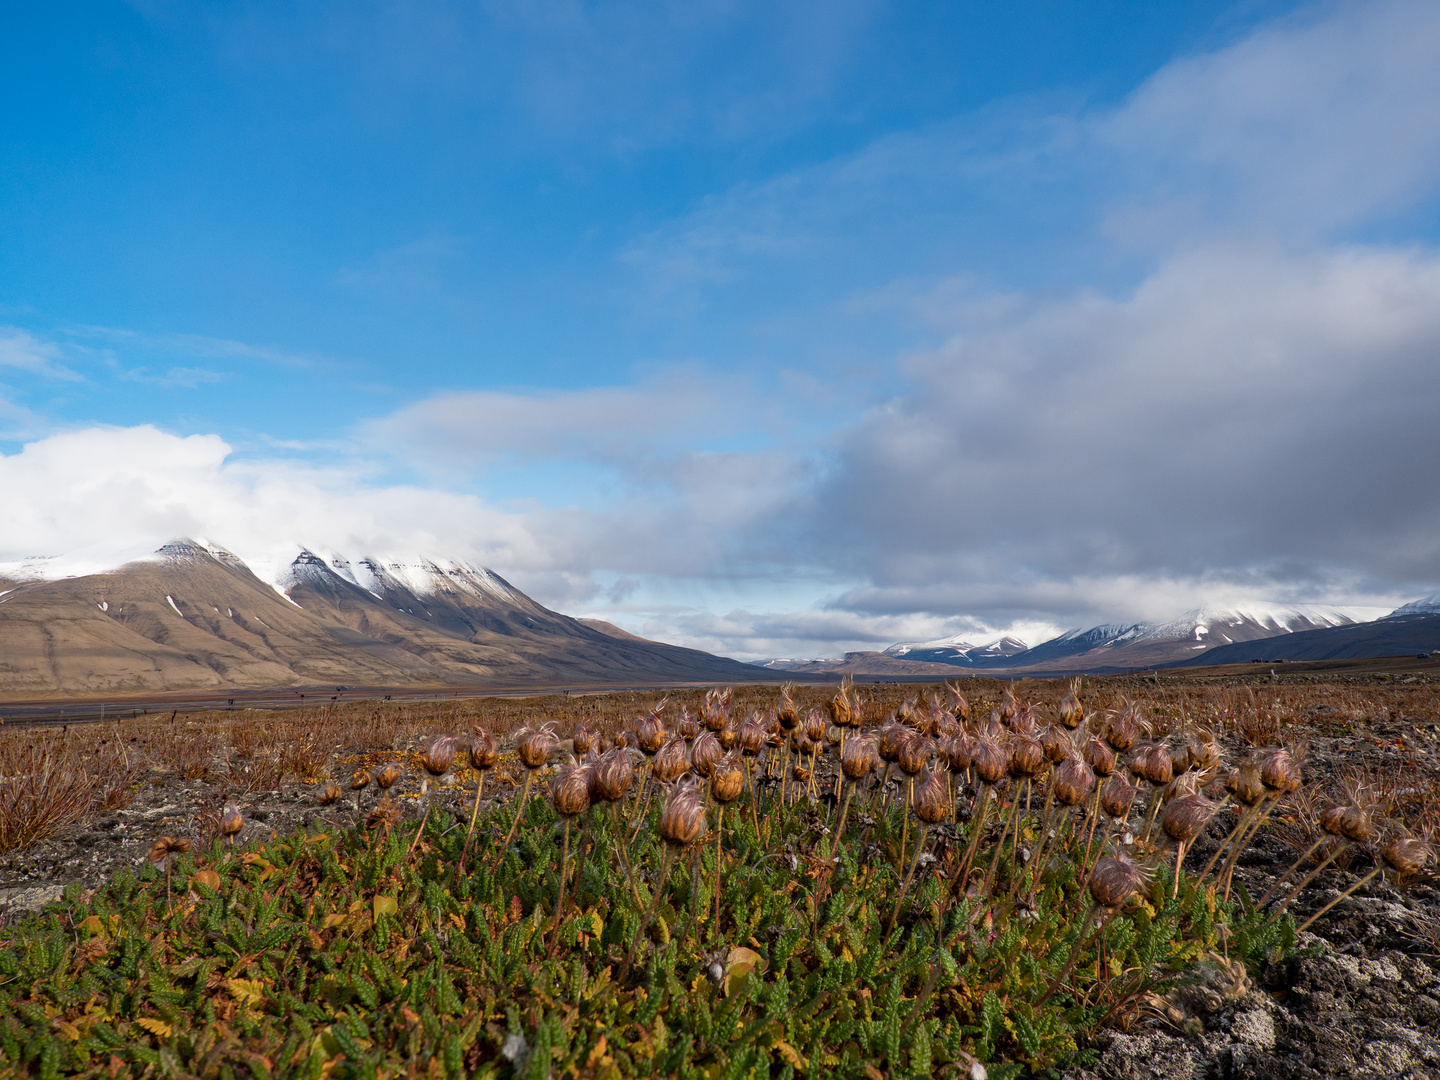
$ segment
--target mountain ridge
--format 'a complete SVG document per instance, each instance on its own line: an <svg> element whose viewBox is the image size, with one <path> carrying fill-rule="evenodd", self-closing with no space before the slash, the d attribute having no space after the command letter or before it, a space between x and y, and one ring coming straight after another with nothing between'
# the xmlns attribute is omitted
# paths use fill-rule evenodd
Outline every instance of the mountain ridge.
<svg viewBox="0 0 1440 1080"><path fill-rule="evenodd" d="M740 661L644 639L618 637L543 607L491 570L449 560L420 560L407 564L369 560L358 571L352 561L302 548L274 583L260 578L240 557L210 542L181 538L102 573L16 577L9 563L0 573L0 692L8 695L124 692L200 688L259 688L317 682L387 685L483 686L755 681L766 677Z"/></svg>

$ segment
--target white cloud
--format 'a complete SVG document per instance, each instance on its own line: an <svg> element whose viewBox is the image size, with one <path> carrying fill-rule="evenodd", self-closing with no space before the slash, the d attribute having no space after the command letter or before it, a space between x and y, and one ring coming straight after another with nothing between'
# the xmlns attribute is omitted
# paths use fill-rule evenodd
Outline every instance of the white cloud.
<svg viewBox="0 0 1440 1080"><path fill-rule="evenodd" d="M1172 244L1185 215L1200 213L1209 225L1238 225L1274 231L1329 229L1405 208L1417 199L1433 198L1440 165L1440 8L1426 0L1366 0L1317 6L1254 33L1226 49L1169 64L1137 90L1116 113L1094 118L1091 136L1099 148L1117 151L1123 161L1122 198L1133 205L1119 212L1132 222L1158 213L1165 222L1164 241Z"/></svg>
<svg viewBox="0 0 1440 1080"><path fill-rule="evenodd" d="M62 363L62 352L54 343L40 340L24 330L14 327L0 326L0 368L10 368L46 377L73 381L82 378Z"/></svg>
<svg viewBox="0 0 1440 1080"><path fill-rule="evenodd" d="M1291 254L1260 248L1216 247L1175 258L1122 300L1083 293L1067 300L980 306L950 344L909 364L913 390L876 408L844 442L840 465L821 498L816 536L837 538L863 564L873 586L846 601L873 611L960 609L992 620L1066 610L1110 617L1155 611L1154 598L1207 589L1254 597L1259 588L1297 593L1346 587L1383 593L1440 575L1440 428L1434 414L1440 387L1440 260L1430 254L1354 248Z"/></svg>

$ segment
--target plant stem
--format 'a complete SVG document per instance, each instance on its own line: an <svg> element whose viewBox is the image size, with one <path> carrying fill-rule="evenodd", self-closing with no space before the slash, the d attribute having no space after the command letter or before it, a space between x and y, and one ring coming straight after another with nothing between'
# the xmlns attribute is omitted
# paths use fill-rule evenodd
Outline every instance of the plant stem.
<svg viewBox="0 0 1440 1080"><path fill-rule="evenodd" d="M568 815L564 821L564 835L561 858L559 868L559 883L556 902L552 943L550 949L552 955L558 940L565 891L566 869L569 853L571 820Z"/></svg>
<svg viewBox="0 0 1440 1080"><path fill-rule="evenodd" d="M712 929L712 945L718 936L721 913L721 871L723 856L723 823L725 808L723 804L718 807L716 838L716 873L715 896L715 917Z"/></svg>
<svg viewBox="0 0 1440 1080"><path fill-rule="evenodd" d="M1300 882L1276 907L1271 917L1277 917L1300 892L1334 860L1347 848L1349 842L1342 842L1304 878Z"/></svg>
<svg viewBox="0 0 1440 1080"><path fill-rule="evenodd" d="M498 856L501 861L504 857L504 853L514 836L524 812L533 780L534 772L527 769L521 796L509 830L499 848Z"/></svg>
<svg viewBox="0 0 1440 1080"><path fill-rule="evenodd" d="M1302 924L1297 929L1297 934L1305 930L1320 917L1329 911L1341 901L1348 897L1376 876L1381 873L1383 866L1378 866L1368 874L1312 915Z"/></svg>
<svg viewBox="0 0 1440 1080"><path fill-rule="evenodd" d="M980 812L974 823L971 839L959 872L956 878L956 891L962 895L967 884L972 860L976 852L980 835L985 825L988 815L991 798L990 785L982 782Z"/></svg>
<svg viewBox="0 0 1440 1080"><path fill-rule="evenodd" d="M998 866L998 862L1004 847L1005 842L1012 824L1017 819L1020 801L1018 789L1013 793L1011 811L1005 820L1005 825L996 846L992 861L983 883L982 890L988 893L993 885Z"/></svg>
<svg viewBox="0 0 1440 1080"><path fill-rule="evenodd" d="M619 976L619 981L623 983L632 961L636 947L647 929L658 905L659 899L665 887L673 860L674 850L670 843L665 843L662 855L662 862L659 876L649 904L629 948Z"/></svg>
<svg viewBox="0 0 1440 1080"><path fill-rule="evenodd" d="M628 882L634 898L637 910L642 907L642 903L628 852L628 845L625 841L625 829L623 820L620 814L618 803L611 802L612 818L617 836L617 842L621 855Z"/></svg>
<svg viewBox="0 0 1440 1080"><path fill-rule="evenodd" d="M1274 881L1266 892L1256 903L1256 909L1263 907L1290 875L1307 859L1312 855L1329 839L1329 835L1323 833L1318 840L1308 849L1281 875Z"/></svg>
<svg viewBox="0 0 1440 1080"><path fill-rule="evenodd" d="M476 795L465 843L457 871L457 879L463 878L465 866L469 848L477 820L485 776L483 770L479 776Z"/></svg>
<svg viewBox="0 0 1440 1080"><path fill-rule="evenodd" d="M918 866L928 833L928 824L922 823L920 835L918 839L916 853L902 884L895 906L887 923L884 937L888 938L893 929L897 918L903 904L903 899Z"/></svg>
<svg viewBox="0 0 1440 1080"><path fill-rule="evenodd" d="M426 825L433 801L433 794L427 786L425 795L426 799L426 807L419 827L407 851L406 856L407 860L414 851L424 831Z"/></svg>

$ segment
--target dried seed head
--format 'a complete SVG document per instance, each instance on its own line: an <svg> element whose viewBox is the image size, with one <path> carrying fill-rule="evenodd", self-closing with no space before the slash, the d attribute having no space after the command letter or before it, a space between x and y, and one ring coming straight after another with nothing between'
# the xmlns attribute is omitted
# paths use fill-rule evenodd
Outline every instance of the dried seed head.
<svg viewBox="0 0 1440 1080"><path fill-rule="evenodd" d="M332 783L327 783L320 791L316 797L319 804L325 806L332 805L340 799L343 793L340 787Z"/></svg>
<svg viewBox="0 0 1440 1080"><path fill-rule="evenodd" d="M940 770L931 770L915 793L914 806L916 816L924 823L935 824L950 817L953 813L954 808L949 792L949 786Z"/></svg>
<svg viewBox="0 0 1440 1080"><path fill-rule="evenodd" d="M938 737L944 739L954 739L964 733L964 729L958 721L948 712L941 711L937 708L934 719L934 730Z"/></svg>
<svg viewBox="0 0 1440 1080"><path fill-rule="evenodd" d="M841 767L846 777L855 782L865 779L871 772L880 767L882 763L876 747L876 741L873 736L856 734L847 740L841 754Z"/></svg>
<svg viewBox="0 0 1440 1080"><path fill-rule="evenodd" d="M1020 705L1014 693L1013 688L1007 688L999 711L1002 720L1008 721L1017 715L1020 710Z"/></svg>
<svg viewBox="0 0 1440 1080"><path fill-rule="evenodd" d="M400 771L394 764L388 764L374 774L374 779L378 787L383 791L388 791L400 779Z"/></svg>
<svg viewBox="0 0 1440 1080"><path fill-rule="evenodd" d="M702 722L707 729L714 732L719 732L727 726L730 691L726 690L711 689L707 692L701 708Z"/></svg>
<svg viewBox="0 0 1440 1080"><path fill-rule="evenodd" d="M596 733L583 724L577 727L572 737L572 743L576 756L583 757L596 745Z"/></svg>
<svg viewBox="0 0 1440 1080"><path fill-rule="evenodd" d="M973 764L977 774L983 782L993 785L999 783L1007 775L1009 759L1004 749L996 739L987 735L977 740L974 747Z"/></svg>
<svg viewBox="0 0 1440 1080"><path fill-rule="evenodd" d="M931 750L931 743L928 738L915 732L910 732L900 743L897 761L901 769L909 776L914 776L920 773L929 759Z"/></svg>
<svg viewBox="0 0 1440 1080"><path fill-rule="evenodd" d="M497 763L499 756L499 747L492 733L486 728L476 727L472 733L468 749L469 762L472 768L481 772L487 771ZM577 732L577 752L584 753L579 747L579 735Z"/></svg>
<svg viewBox="0 0 1440 1080"><path fill-rule="evenodd" d="M727 752L733 750L737 746L739 739L738 731L732 726L727 725L718 731L716 734L723 750Z"/></svg>
<svg viewBox="0 0 1440 1080"><path fill-rule="evenodd" d="M242 830L244 823L244 819L240 808L233 804L227 804L222 811L219 824L220 832L228 837L232 837Z"/></svg>
<svg viewBox="0 0 1440 1080"><path fill-rule="evenodd" d="M1301 769L1288 750L1279 747L1267 753L1260 763L1260 778L1265 787L1278 792L1292 793L1301 786Z"/></svg>
<svg viewBox="0 0 1440 1080"><path fill-rule="evenodd" d="M156 840L147 856L148 861L161 862L172 855L187 853L190 849L190 844L188 840L169 836L161 836Z"/></svg>
<svg viewBox="0 0 1440 1080"><path fill-rule="evenodd" d="M818 750L819 744L801 732L792 736L794 753L802 757L814 755Z"/></svg>
<svg viewBox="0 0 1440 1080"><path fill-rule="evenodd" d="M677 725L677 731L683 739L692 740L700 733L701 728L699 723L686 708L682 713Z"/></svg>
<svg viewBox="0 0 1440 1080"><path fill-rule="evenodd" d="M1424 841L1413 837L1396 837L1384 846L1381 853L1386 862L1402 877L1409 877L1419 873L1428 862L1431 854L1430 845Z"/></svg>
<svg viewBox="0 0 1440 1080"><path fill-rule="evenodd" d="M715 801L723 805L735 800L743 792L745 780L744 773L732 757L727 757L715 767L710 780L710 792Z"/></svg>
<svg viewBox="0 0 1440 1080"><path fill-rule="evenodd" d="M557 742L553 734L548 728L536 728L523 727L515 735L517 754L523 766L532 771L542 768L546 763Z"/></svg>
<svg viewBox="0 0 1440 1080"><path fill-rule="evenodd" d="M582 813L590 807L590 787L594 770L591 765L580 765L568 770L556 778L551 785L552 802L557 813L565 817L573 817Z"/></svg>
<svg viewBox="0 0 1440 1080"><path fill-rule="evenodd" d="M1189 743L1173 747L1167 750L1170 761L1172 776L1179 776L1189 770L1193 763Z"/></svg>
<svg viewBox="0 0 1440 1080"><path fill-rule="evenodd" d="M458 747L458 740L452 736L443 736L434 740L420 757L421 765L431 776L440 777L447 773L454 761Z"/></svg>
<svg viewBox="0 0 1440 1080"><path fill-rule="evenodd" d="M1120 857L1106 856L1097 861L1090 880L1090 892L1096 904L1111 910L1117 909L1136 893L1145 878L1140 867L1130 860Z"/></svg>
<svg viewBox="0 0 1440 1080"><path fill-rule="evenodd" d="M706 826L705 808L694 786L687 784L674 788L668 796L662 808L658 828L660 835L667 843L677 846L685 846L695 842L704 834Z"/></svg>
<svg viewBox="0 0 1440 1080"><path fill-rule="evenodd" d="M1358 805L1331 806L1320 815L1320 824L1324 830L1332 835L1341 836L1358 843L1367 843L1373 834L1373 830L1369 812Z"/></svg>
<svg viewBox="0 0 1440 1080"><path fill-rule="evenodd" d="M1079 758L1068 758L1056 767L1053 777L1053 786L1056 799L1066 806L1078 806L1088 798L1096 783L1096 776L1091 767Z"/></svg>
<svg viewBox="0 0 1440 1080"><path fill-rule="evenodd" d="M633 781L635 768L633 751L626 747L616 747L601 756L591 777L591 797L610 802L619 801L625 797Z"/></svg>
<svg viewBox="0 0 1440 1080"><path fill-rule="evenodd" d="M671 783L677 780L689 770L690 765L686 752L686 743L681 739L676 739L668 742L654 755L652 766L655 776L663 783Z"/></svg>
<svg viewBox="0 0 1440 1080"><path fill-rule="evenodd" d="M1211 733L1206 730L1201 730L1196 738L1189 743L1189 750L1192 768L1199 771L1205 771L1217 768L1220 764L1222 759L1221 749Z"/></svg>
<svg viewBox="0 0 1440 1080"><path fill-rule="evenodd" d="M1072 756L1074 751L1067 731L1053 726L1048 726L1041 731L1039 740L1048 760L1057 764Z"/></svg>
<svg viewBox="0 0 1440 1080"><path fill-rule="evenodd" d="M755 756L759 754L767 742L767 732L753 712L748 719L743 723L738 734L738 741L743 754L749 756Z"/></svg>
<svg viewBox="0 0 1440 1080"><path fill-rule="evenodd" d="M781 700L777 715L777 719L781 727L788 731L793 730L800 724L800 711L794 699L795 686L787 683L781 688Z"/></svg>
<svg viewBox="0 0 1440 1080"><path fill-rule="evenodd" d="M1010 775L1017 779L1033 777L1043 769L1046 763L1046 759L1043 746L1036 740L1024 735L1014 738L1010 745L1008 768Z"/></svg>
<svg viewBox="0 0 1440 1080"><path fill-rule="evenodd" d="M639 748L647 755L654 755L662 748L668 739L669 735L657 713L652 712L638 725L636 732Z"/></svg>
<svg viewBox="0 0 1440 1080"><path fill-rule="evenodd" d="M962 731L946 738L940 744L939 753L952 771L963 772L969 768L973 760L973 743L970 737Z"/></svg>
<svg viewBox="0 0 1440 1080"><path fill-rule="evenodd" d="M1101 792L1101 807L1111 818L1122 819L1127 816L1138 792L1137 788L1125 779L1124 775L1117 773L1108 780Z"/></svg>
<svg viewBox="0 0 1440 1080"><path fill-rule="evenodd" d="M901 743L909 734L908 729L898 722L891 720L882 725L879 729L876 747L880 758L886 762L894 762L898 760Z"/></svg>
<svg viewBox="0 0 1440 1080"><path fill-rule="evenodd" d="M957 718L968 719L971 714L970 704L966 698L960 691L958 687L947 683L945 688L951 693L951 711Z"/></svg>
<svg viewBox="0 0 1440 1080"><path fill-rule="evenodd" d="M391 799L387 795L366 815L365 824L367 829L374 830L382 830L388 833L400 820L400 812Z"/></svg>
<svg viewBox="0 0 1440 1080"><path fill-rule="evenodd" d="M1097 776L1108 777L1114 773L1117 763L1115 752L1107 743L1097 738L1092 737L1084 746L1082 752L1084 759Z"/></svg>
<svg viewBox="0 0 1440 1080"><path fill-rule="evenodd" d="M1171 839L1190 845L1203 833L1218 806L1202 795L1194 794L1176 798L1167 804L1161 816L1162 827Z"/></svg>
<svg viewBox="0 0 1440 1080"><path fill-rule="evenodd" d="M702 778L709 778L723 756L723 750L719 741L715 734L707 730L698 735L691 748L691 767Z"/></svg>
<svg viewBox="0 0 1440 1080"><path fill-rule="evenodd" d="M819 709L812 709L806 714L803 725L805 733L809 739L816 743L823 743L829 726L825 716Z"/></svg>
<svg viewBox="0 0 1440 1080"><path fill-rule="evenodd" d="M1128 708L1111 718L1106 733L1106 740L1113 749L1120 753L1128 751L1139 740L1139 727Z"/></svg>
<svg viewBox="0 0 1440 1080"><path fill-rule="evenodd" d="M1071 684L1069 693L1062 700L1059 707L1059 718L1064 727L1074 730L1084 721L1084 711L1078 698L1080 686L1080 680L1076 679Z"/></svg>
<svg viewBox="0 0 1440 1080"><path fill-rule="evenodd" d="M1244 762L1230 773L1225 782L1226 788L1240 801L1248 805L1253 805L1265 796L1266 789L1261 780L1259 766L1253 762Z"/></svg>
<svg viewBox="0 0 1440 1080"><path fill-rule="evenodd" d="M1162 745L1152 745L1140 749L1132 760L1130 768L1135 775L1144 779L1153 786L1159 787L1169 782L1174 774L1169 753Z"/></svg>
<svg viewBox="0 0 1440 1080"><path fill-rule="evenodd" d="M352 776L350 782L350 789L353 791L359 791L366 787L370 783L371 777L369 772L365 770L358 770Z"/></svg>

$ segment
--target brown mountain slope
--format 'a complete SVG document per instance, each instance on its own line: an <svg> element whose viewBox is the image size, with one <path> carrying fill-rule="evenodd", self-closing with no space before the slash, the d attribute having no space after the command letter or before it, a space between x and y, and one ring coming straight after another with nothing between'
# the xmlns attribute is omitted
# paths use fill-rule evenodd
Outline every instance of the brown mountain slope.
<svg viewBox="0 0 1440 1080"><path fill-rule="evenodd" d="M0 695L117 693L196 688L255 688L313 683L464 686L757 680L758 670L720 657L645 640L619 640L544 608L486 571L468 570L421 593L397 580L374 593L345 579L316 557L304 552L293 568L285 598L232 555L183 540L164 546L155 556L106 573L48 582L0 583L0 645Z"/></svg>

